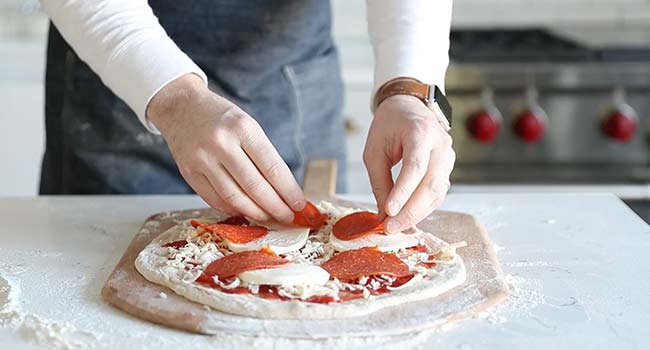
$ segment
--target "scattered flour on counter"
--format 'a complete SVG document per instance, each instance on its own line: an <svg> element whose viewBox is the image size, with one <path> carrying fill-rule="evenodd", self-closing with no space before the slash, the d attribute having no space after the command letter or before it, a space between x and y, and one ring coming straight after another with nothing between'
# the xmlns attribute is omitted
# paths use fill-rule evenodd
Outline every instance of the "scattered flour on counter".
<svg viewBox="0 0 650 350"><path fill-rule="evenodd" d="M25 314L18 330L23 337L36 343L58 349L80 349L94 347L95 340L99 340L100 336L95 333L77 329L75 326L68 322L57 322L45 319L33 314Z"/></svg>
<svg viewBox="0 0 650 350"><path fill-rule="evenodd" d="M513 262L505 263L504 266L511 267L546 267L553 266L557 265L548 261L516 261L518 262Z"/></svg>
<svg viewBox="0 0 650 350"><path fill-rule="evenodd" d="M509 287L511 292L510 296L502 303L491 309L478 315L479 318L485 319L489 322L495 324L500 324L508 321L506 315L518 317L523 316L528 316L534 308L541 304L545 303L545 297L541 290L541 282L534 280L527 280L521 277L515 276L509 274L505 276L505 280Z"/></svg>
<svg viewBox="0 0 650 350"><path fill-rule="evenodd" d="M392 336L348 337L339 337L327 339L302 339L264 336L253 336L223 332L211 336L217 346L227 349L234 348L255 348L296 350L308 348L311 350L334 349L376 350L401 348L412 349L429 349L426 343L435 332L433 331L425 331Z"/></svg>
<svg viewBox="0 0 650 350"><path fill-rule="evenodd" d="M147 227L152 228L156 228L160 226L160 222L156 220L147 220L144 226Z"/></svg>
<svg viewBox="0 0 650 350"><path fill-rule="evenodd" d="M96 342L102 337L96 333L77 329L75 326L68 322L58 322L46 319L40 316L22 311L19 304L19 299L20 291L19 284L11 281L0 275L0 327L7 327L13 329L28 341L36 343L54 349L77 349L90 348L94 347Z"/></svg>
<svg viewBox="0 0 650 350"><path fill-rule="evenodd" d="M20 317L18 310L18 300L17 302L19 291L18 286L13 285L6 279L0 276L0 327L15 327L19 325Z"/></svg>
<svg viewBox="0 0 650 350"><path fill-rule="evenodd" d="M18 275L23 273L27 270L23 264L7 264L0 262L0 271L2 271L12 275Z"/></svg>

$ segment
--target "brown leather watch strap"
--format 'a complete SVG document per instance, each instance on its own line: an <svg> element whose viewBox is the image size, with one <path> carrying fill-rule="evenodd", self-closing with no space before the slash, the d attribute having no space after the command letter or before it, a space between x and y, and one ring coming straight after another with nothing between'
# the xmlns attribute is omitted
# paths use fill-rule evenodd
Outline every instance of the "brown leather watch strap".
<svg viewBox="0 0 650 350"><path fill-rule="evenodd" d="M373 112L386 98L396 95L409 95L414 96L423 101L423 103L428 104L430 86L419 81L413 78L405 77L397 77L387 82L379 88L375 96L373 107Z"/></svg>

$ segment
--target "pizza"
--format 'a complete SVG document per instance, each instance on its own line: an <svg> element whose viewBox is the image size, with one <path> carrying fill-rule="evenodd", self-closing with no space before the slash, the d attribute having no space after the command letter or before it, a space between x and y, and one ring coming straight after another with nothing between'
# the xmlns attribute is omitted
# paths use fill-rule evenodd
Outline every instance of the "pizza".
<svg viewBox="0 0 650 350"><path fill-rule="evenodd" d="M466 277L465 265L455 250L464 246L464 242L446 243L431 233L412 228L406 232L387 234L376 212L360 209L339 207L324 201L316 205L309 203L302 212L296 212L292 226L255 223L243 217L229 217L218 215L184 220L158 236L140 252L135 262L136 269L149 281L169 288L181 296L216 310L228 313L259 318L292 319L333 319L364 315L382 309L437 296L463 283Z"/></svg>

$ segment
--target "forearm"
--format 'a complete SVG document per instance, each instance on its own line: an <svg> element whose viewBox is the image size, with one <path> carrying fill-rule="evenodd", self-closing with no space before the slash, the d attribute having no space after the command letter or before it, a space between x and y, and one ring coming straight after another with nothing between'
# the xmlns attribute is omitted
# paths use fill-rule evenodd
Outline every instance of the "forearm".
<svg viewBox="0 0 650 350"><path fill-rule="evenodd" d="M200 77L194 74L188 73L177 78L162 88L153 97L147 107L146 112L149 122L153 124L161 133L166 134L166 130L175 127L176 124L184 122L177 117L184 115L190 104L196 104L201 103L210 92Z"/></svg>
<svg viewBox="0 0 650 350"><path fill-rule="evenodd" d="M53 23L82 60L87 63L109 88L129 105L148 129L155 131L146 118L146 109L153 96L171 81L187 73L195 73L206 81L205 75L197 65L178 48L165 32L145 0L41 0Z"/></svg>
<svg viewBox="0 0 650 350"><path fill-rule="evenodd" d="M375 65L375 72L373 93L386 82L394 78L402 76L415 78L429 85L437 85L444 92L445 75L449 60L449 37L453 0L409 0L405 1L383 0L367 0L367 9L368 29L373 49Z"/></svg>

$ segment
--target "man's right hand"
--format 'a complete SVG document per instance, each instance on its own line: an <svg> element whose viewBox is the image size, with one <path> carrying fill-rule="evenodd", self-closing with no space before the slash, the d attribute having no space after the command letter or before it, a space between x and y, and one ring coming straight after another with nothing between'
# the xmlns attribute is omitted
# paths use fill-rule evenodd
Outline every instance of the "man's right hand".
<svg viewBox="0 0 650 350"><path fill-rule="evenodd" d="M304 195L291 172L260 126L252 117L232 103L210 91L199 77L193 74L186 74L169 83L153 97L147 108L147 117L161 132L182 175L191 187L213 208L235 215L244 215L256 221L267 221L274 220L289 224L293 218L293 211L301 211L307 203Z"/></svg>

